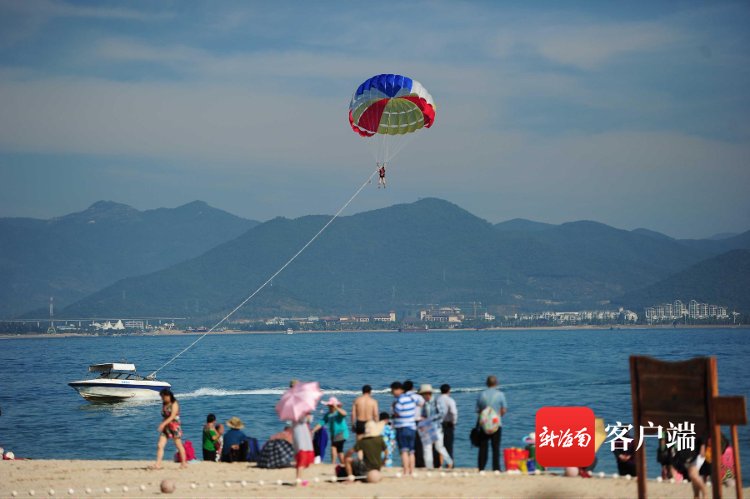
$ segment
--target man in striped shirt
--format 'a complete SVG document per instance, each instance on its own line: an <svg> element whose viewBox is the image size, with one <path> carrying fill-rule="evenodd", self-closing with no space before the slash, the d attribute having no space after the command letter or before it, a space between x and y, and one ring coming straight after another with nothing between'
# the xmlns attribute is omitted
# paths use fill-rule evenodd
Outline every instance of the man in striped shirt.
<svg viewBox="0 0 750 499"><path fill-rule="evenodd" d="M401 454L401 458L405 475L410 475L414 472L415 460L416 423L417 411L417 403L414 397L409 394L405 393L403 385L399 382L395 382L391 384L391 392L395 399L393 404L394 424L398 444Z"/></svg>

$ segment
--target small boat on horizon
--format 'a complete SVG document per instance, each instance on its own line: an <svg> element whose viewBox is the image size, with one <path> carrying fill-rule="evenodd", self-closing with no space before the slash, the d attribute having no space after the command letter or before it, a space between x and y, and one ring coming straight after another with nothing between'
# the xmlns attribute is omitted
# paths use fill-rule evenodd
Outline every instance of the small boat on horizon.
<svg viewBox="0 0 750 499"><path fill-rule="evenodd" d="M97 377L84 380L70 382L67 384L74 389L85 399L92 402L118 402L128 400L155 400L159 398L159 392L166 388L171 388L170 383L156 380L153 376L142 376L137 374L135 365L128 363L106 363L92 365L87 369L91 373L100 373Z"/></svg>
<svg viewBox="0 0 750 499"><path fill-rule="evenodd" d="M289 327L286 331L286 335L287 334L289 335L294 334L294 330L290 328Z"/></svg>

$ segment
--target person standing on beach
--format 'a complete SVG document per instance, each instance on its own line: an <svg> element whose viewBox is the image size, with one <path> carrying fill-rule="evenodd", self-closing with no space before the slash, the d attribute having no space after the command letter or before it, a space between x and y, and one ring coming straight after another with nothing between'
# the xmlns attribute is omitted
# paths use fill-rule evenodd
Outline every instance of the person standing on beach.
<svg viewBox="0 0 750 499"><path fill-rule="evenodd" d="M296 479L298 485L307 486L308 482L302 480L302 470L314 463L315 455L311 432L308 423L310 414L308 413L292 423L292 436L295 455Z"/></svg>
<svg viewBox="0 0 750 499"><path fill-rule="evenodd" d="M180 406L171 390L168 387L160 391L160 395L162 400L162 414L163 420L158 427L158 431L160 434L157 447L156 463L150 467L157 470L162 468L162 463L165 447L168 440L173 440L180 456L180 468L186 468L186 453L181 440L182 433L179 414L180 412Z"/></svg>
<svg viewBox="0 0 750 499"><path fill-rule="evenodd" d="M353 428L355 432L357 441L364 437L366 422L371 421L378 422L379 416L379 410L377 401L371 395L372 389L370 385L364 385L362 389L362 395L355 400L352 407L351 419Z"/></svg>
<svg viewBox="0 0 750 499"><path fill-rule="evenodd" d="M451 388L449 384L443 384L440 388L441 394L437 401L439 410L443 415L442 427L444 439L444 446L451 458L454 459L453 447L455 427L457 423L458 414L455 400L450 396Z"/></svg>
<svg viewBox="0 0 750 499"><path fill-rule="evenodd" d="M418 407L420 408L424 405L425 401L423 397L416 391L414 387L414 383L410 380L405 380L402 385L405 393L413 398Z"/></svg>
<svg viewBox="0 0 750 499"><path fill-rule="evenodd" d="M214 414L209 414L206 419L206 423L203 428L202 448L203 460L206 461L217 461L217 452L216 445L220 436L215 427L216 418Z"/></svg>
<svg viewBox="0 0 750 499"><path fill-rule="evenodd" d="M507 412L507 403L504 393L499 390L497 376L489 375L486 381L487 388L479 394L476 405L476 411L480 428L480 441L478 457L478 470L483 471L487 463L489 446L492 446L492 471L500 471L500 447L502 431L502 418Z"/></svg>
<svg viewBox="0 0 750 499"><path fill-rule="evenodd" d="M342 408L342 404L337 398L332 396L329 400L322 403L328 407L329 411L313 429L313 433L317 432L321 427L326 427L328 431L331 441L331 460L333 465L336 465L337 459L344 466L344 445L349 436L349 432L346 420L347 412Z"/></svg>
<svg viewBox="0 0 750 499"><path fill-rule="evenodd" d="M434 463L433 448L437 452L441 461L438 468L442 467L442 462L445 462L448 468L453 468L453 461L443 444L442 421L444 416L440 411L436 400L432 399L433 391L431 384L424 384L420 386L419 394L423 396L425 402L421 409L421 418L418 424L418 432L421 438L425 468L430 469L434 469Z"/></svg>
<svg viewBox="0 0 750 499"><path fill-rule="evenodd" d="M405 393L403 385L399 382L395 382L391 384L391 392L395 399L393 404L394 424L397 441L401 455L404 475L412 475L415 467L416 420L417 412L417 406L416 399L409 394Z"/></svg>

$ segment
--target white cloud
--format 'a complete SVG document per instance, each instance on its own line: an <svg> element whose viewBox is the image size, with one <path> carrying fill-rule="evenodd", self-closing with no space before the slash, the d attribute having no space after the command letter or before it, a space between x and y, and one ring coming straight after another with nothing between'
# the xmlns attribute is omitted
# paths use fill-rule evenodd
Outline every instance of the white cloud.
<svg viewBox="0 0 750 499"><path fill-rule="evenodd" d="M508 57L517 53L529 50L555 63L589 70L594 69L622 55L649 52L664 52L686 37L682 32L667 23L649 22L630 23L626 22L616 23L582 22L575 20L569 23L547 24L536 26L508 27L495 37L494 50L498 57Z"/></svg>
<svg viewBox="0 0 750 499"><path fill-rule="evenodd" d="M0 5L0 11L8 13L45 18L81 18L104 19L136 20L140 21L170 18L172 14L165 11L154 12L118 7L110 7L77 5L61 1L51 0L1 0Z"/></svg>

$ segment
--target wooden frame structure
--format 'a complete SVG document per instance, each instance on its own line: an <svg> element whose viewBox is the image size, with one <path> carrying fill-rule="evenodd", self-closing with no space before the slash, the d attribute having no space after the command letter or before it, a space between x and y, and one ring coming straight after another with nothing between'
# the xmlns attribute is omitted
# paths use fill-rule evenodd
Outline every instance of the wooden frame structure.
<svg viewBox="0 0 750 499"><path fill-rule="evenodd" d="M633 426L636 430L650 422L666 428L670 422L677 423L687 422L695 424L696 436L709 435L711 440L711 452L714 457L711 468L712 495L714 499L720 499L722 492L720 476L721 436L720 424L730 425L732 429L732 444L734 456L738 498L742 499L742 485L736 425L747 423L744 397L719 397L716 361L715 357L703 357L685 361L669 362L641 356L630 356L631 391L633 412ZM646 482L647 472L645 446L636 451L636 463L639 499L647 498Z"/></svg>

